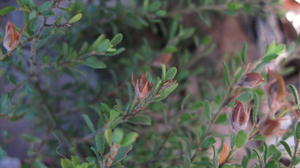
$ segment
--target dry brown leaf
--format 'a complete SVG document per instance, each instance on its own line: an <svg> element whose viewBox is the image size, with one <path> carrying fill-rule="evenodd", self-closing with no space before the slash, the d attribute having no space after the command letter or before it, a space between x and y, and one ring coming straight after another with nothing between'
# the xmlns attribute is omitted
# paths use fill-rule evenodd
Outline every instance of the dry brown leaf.
<svg viewBox="0 0 300 168"><path fill-rule="evenodd" d="M229 155L230 151L230 147L225 143L224 142L222 150L219 155L219 164L223 164L227 159Z"/></svg>
<svg viewBox="0 0 300 168"><path fill-rule="evenodd" d="M4 41L3 40L3 45L8 52L9 52L16 48L19 43L20 39L21 39L21 35L20 34L16 29L14 24L10 22L8 22L6 26Z"/></svg>

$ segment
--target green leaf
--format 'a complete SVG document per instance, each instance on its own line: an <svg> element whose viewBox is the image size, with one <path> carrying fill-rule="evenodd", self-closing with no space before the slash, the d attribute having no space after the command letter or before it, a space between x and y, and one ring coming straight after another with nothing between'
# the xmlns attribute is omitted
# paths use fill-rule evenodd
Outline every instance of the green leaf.
<svg viewBox="0 0 300 168"><path fill-rule="evenodd" d="M211 137L209 137L205 139L202 146L204 147L202 148L208 148L216 142L215 138Z"/></svg>
<svg viewBox="0 0 300 168"><path fill-rule="evenodd" d="M178 49L174 46L170 46L166 47L163 51L165 53L175 53L177 50Z"/></svg>
<svg viewBox="0 0 300 168"><path fill-rule="evenodd" d="M90 116L88 116L85 114L82 115L82 116L87 125L93 134L97 133L96 132L95 128L92 122L89 117Z"/></svg>
<svg viewBox="0 0 300 168"><path fill-rule="evenodd" d="M148 11L153 12L158 10L161 6L161 2L160 1L156 1L152 3L151 3L148 8Z"/></svg>
<svg viewBox="0 0 300 168"><path fill-rule="evenodd" d="M5 150L0 146L0 159L2 159L7 156L7 154Z"/></svg>
<svg viewBox="0 0 300 168"><path fill-rule="evenodd" d="M298 139L300 139L300 122L298 122L296 126L295 137Z"/></svg>
<svg viewBox="0 0 300 168"><path fill-rule="evenodd" d="M27 134L23 134L21 137L27 142L32 143L37 143L41 142L41 139L37 137Z"/></svg>
<svg viewBox="0 0 300 168"><path fill-rule="evenodd" d="M73 166L81 164L80 163L80 159L76 156L71 156L71 161Z"/></svg>
<svg viewBox="0 0 300 168"><path fill-rule="evenodd" d="M95 140L96 150L97 152L103 154L104 152L104 141L103 136L101 136L98 134L95 135Z"/></svg>
<svg viewBox="0 0 300 168"><path fill-rule="evenodd" d="M248 135L245 131L241 130L240 130L236 136L235 139L235 145L238 149L239 148L243 147L246 143L248 139Z"/></svg>
<svg viewBox="0 0 300 168"><path fill-rule="evenodd" d="M25 0L24 3L25 5L32 9L36 7L36 5L34 1L35 0Z"/></svg>
<svg viewBox="0 0 300 168"><path fill-rule="evenodd" d="M120 147L117 154L114 160L114 162L119 162L125 158L126 158L127 154L132 150L132 146L130 145L126 146L122 146L121 149Z"/></svg>
<svg viewBox="0 0 300 168"><path fill-rule="evenodd" d="M8 7L5 7L1 9L0 10L0 16L2 16L6 15L11 12L15 10L16 8L10 6L6 6Z"/></svg>
<svg viewBox="0 0 300 168"><path fill-rule="evenodd" d="M195 31L195 29L193 28L189 28L185 29L182 29L179 34L179 37L181 40L185 40L192 36Z"/></svg>
<svg viewBox="0 0 300 168"><path fill-rule="evenodd" d="M291 157L292 157L292 153L290 148L288 144L284 141L280 141L281 145L282 144L289 155Z"/></svg>
<svg viewBox="0 0 300 168"><path fill-rule="evenodd" d="M138 136L139 135L135 132L130 132L130 133L126 135L121 144L121 146L128 146L134 143Z"/></svg>
<svg viewBox="0 0 300 168"><path fill-rule="evenodd" d="M294 97L294 99L297 106L298 104L298 109L299 107L299 95L297 89L294 85L289 85L289 87L291 90Z"/></svg>
<svg viewBox="0 0 300 168"><path fill-rule="evenodd" d="M227 9L233 11L238 10L242 8L243 8L243 4L241 3L235 2L232 2L228 3L227 7L229 8Z"/></svg>
<svg viewBox="0 0 300 168"><path fill-rule="evenodd" d="M29 16L29 20L32 20L36 18L37 16L37 12L34 10L30 12Z"/></svg>
<svg viewBox="0 0 300 168"><path fill-rule="evenodd" d="M72 162L70 160L66 159L61 159L60 162L62 168L73 168Z"/></svg>
<svg viewBox="0 0 300 168"><path fill-rule="evenodd" d="M284 44L277 44L277 46L274 40L273 42L270 46L267 51L267 53L272 53L281 54L285 49L286 48Z"/></svg>
<svg viewBox="0 0 300 168"><path fill-rule="evenodd" d="M179 23L177 19L174 19L171 25L171 27L169 31L169 39L170 39L174 38L177 32L179 27Z"/></svg>
<svg viewBox="0 0 300 168"><path fill-rule="evenodd" d="M102 34L98 36L98 37L91 46L91 49L94 50L95 50L100 43L104 40L105 40L105 36Z"/></svg>
<svg viewBox="0 0 300 168"><path fill-rule="evenodd" d="M204 101L203 103L204 107L204 112L203 113L207 118L209 120L213 119L212 118L212 112L210 103L208 101Z"/></svg>
<svg viewBox="0 0 300 168"><path fill-rule="evenodd" d="M106 56L112 56L117 55L125 51L125 48L121 47L123 48L119 48L114 52L108 53L104 55Z"/></svg>
<svg viewBox="0 0 300 168"><path fill-rule="evenodd" d="M179 83L174 82L176 83L174 83L171 85L163 89L161 93L160 92L160 96L157 97L157 101L160 101L168 97L169 95L170 94L177 88L178 84Z"/></svg>
<svg viewBox="0 0 300 168"><path fill-rule="evenodd" d="M151 117L144 115L138 115L136 116L131 118L127 121L130 123L138 125L142 125L151 126L152 119L151 118Z"/></svg>
<svg viewBox="0 0 300 168"><path fill-rule="evenodd" d="M172 67L167 71L166 76L166 80L170 80L174 79L175 76L177 72L177 68L176 67Z"/></svg>
<svg viewBox="0 0 300 168"><path fill-rule="evenodd" d="M269 161L265 167L266 168L278 168L279 167L276 161L272 160L273 161Z"/></svg>
<svg viewBox="0 0 300 168"><path fill-rule="evenodd" d="M248 44L245 42L242 49L241 55L241 59L244 64L246 64L247 58L247 56Z"/></svg>
<svg viewBox="0 0 300 168"><path fill-rule="evenodd" d="M229 88L231 85L230 73L228 65L225 63L224 64L224 79L225 83Z"/></svg>
<svg viewBox="0 0 300 168"><path fill-rule="evenodd" d="M296 156L297 157L293 157L292 160L291 164L294 166L300 163L300 158Z"/></svg>
<svg viewBox="0 0 300 168"><path fill-rule="evenodd" d="M24 4L24 0L17 0L18 7L19 5L21 8Z"/></svg>
<svg viewBox="0 0 300 168"><path fill-rule="evenodd" d="M39 12L44 13L45 12L51 8L53 4L53 1L49 1L45 2L41 5L38 7Z"/></svg>
<svg viewBox="0 0 300 168"><path fill-rule="evenodd" d="M272 54L268 55L264 57L263 58L263 62L270 62L278 57L278 54Z"/></svg>
<svg viewBox="0 0 300 168"><path fill-rule="evenodd" d="M155 14L160 17L161 17L165 16L167 12L164 10L158 10Z"/></svg>
<svg viewBox="0 0 300 168"><path fill-rule="evenodd" d="M180 120L182 123L190 121L194 118L194 114L187 113L183 113L182 115L181 113Z"/></svg>
<svg viewBox="0 0 300 168"><path fill-rule="evenodd" d="M253 95L252 92L245 92L241 93L241 95L236 99L245 103L247 103L253 99Z"/></svg>
<svg viewBox="0 0 300 168"><path fill-rule="evenodd" d="M281 153L277 148L275 145L270 145L267 152L267 157L271 157L272 159L273 160L278 161L281 157Z"/></svg>
<svg viewBox="0 0 300 168"><path fill-rule="evenodd" d="M278 57L278 55L282 53L285 49L285 45L283 44L278 44L278 45L273 41L268 47L264 57L263 57L262 61L266 63L270 62Z"/></svg>
<svg viewBox="0 0 300 168"><path fill-rule="evenodd" d="M77 14L71 18L68 22L70 24L72 24L79 21L82 17L82 15L83 14L79 13Z"/></svg>
<svg viewBox="0 0 300 168"><path fill-rule="evenodd" d="M96 57L90 57L86 59L84 63L86 65L92 68L97 69L105 69L106 67L106 65Z"/></svg>
<svg viewBox="0 0 300 168"><path fill-rule="evenodd" d="M105 138L107 142L111 147L112 144L112 136L113 134L111 129L109 128L105 130L104 135Z"/></svg>
<svg viewBox="0 0 300 168"><path fill-rule="evenodd" d="M226 114L223 114L219 115L215 122L217 124L228 124L229 122L228 115Z"/></svg>
<svg viewBox="0 0 300 168"><path fill-rule="evenodd" d="M118 128L114 130L113 133L112 138L112 142L115 144L120 144L122 141L124 136L124 132L120 129Z"/></svg>
<svg viewBox="0 0 300 168"><path fill-rule="evenodd" d="M149 0L144 0L143 3L143 9L146 11L148 9L149 5Z"/></svg>
<svg viewBox="0 0 300 168"><path fill-rule="evenodd" d="M78 53L81 54L85 54L83 53L87 52L88 48L89 47L87 42L84 42L80 49Z"/></svg>
<svg viewBox="0 0 300 168"><path fill-rule="evenodd" d="M116 34L110 42L112 46L115 46L120 43L123 39L123 35L121 33L117 33L119 34Z"/></svg>
<svg viewBox="0 0 300 168"><path fill-rule="evenodd" d="M111 46L111 44L109 40L107 39L105 39L101 41L100 40L99 45L97 45L95 49L97 53L98 52L106 52Z"/></svg>
<svg viewBox="0 0 300 168"><path fill-rule="evenodd" d="M161 74L162 81L165 81L166 79L166 65L162 64L162 76Z"/></svg>
<svg viewBox="0 0 300 168"><path fill-rule="evenodd" d="M111 121L115 120L119 115L120 117L121 112L113 109L111 110L110 110L109 114L110 114L109 118Z"/></svg>

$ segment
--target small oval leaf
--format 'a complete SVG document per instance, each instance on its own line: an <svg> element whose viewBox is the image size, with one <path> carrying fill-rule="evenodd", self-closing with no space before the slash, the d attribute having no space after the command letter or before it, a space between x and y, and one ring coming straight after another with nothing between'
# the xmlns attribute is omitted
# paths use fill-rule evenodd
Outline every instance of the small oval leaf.
<svg viewBox="0 0 300 168"><path fill-rule="evenodd" d="M77 14L71 18L68 22L70 24L72 24L79 21L82 17L82 15L83 14L79 13Z"/></svg>

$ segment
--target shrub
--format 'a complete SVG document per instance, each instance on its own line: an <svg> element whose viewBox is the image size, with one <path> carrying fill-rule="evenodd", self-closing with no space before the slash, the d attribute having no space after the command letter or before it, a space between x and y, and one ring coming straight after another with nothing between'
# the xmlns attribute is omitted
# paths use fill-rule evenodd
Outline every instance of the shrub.
<svg viewBox="0 0 300 168"><path fill-rule="evenodd" d="M30 144L27 153L27 159L22 162L22 167L100 168L118 167L281 167L285 165L294 167L299 163L298 152L298 143L300 136L300 125L296 118L287 130L281 127L281 122L289 117L297 118L299 114L299 101L297 88L291 84L288 90L282 74L275 70L268 70L269 65L285 50L286 45L273 43L269 45L263 57L255 62L248 61L246 42L239 54L230 56L223 65L223 70L201 63L208 60L215 45L207 31L207 26L213 24L212 19L221 15L253 14L258 11L260 2L253 1L226 1L210 0L193 2L184 0L175 1L109 1L51 0L47 1L17 0L16 7L8 6L0 9L0 16L21 12L25 23L21 26L11 21L6 24L5 32L0 33L3 46L0 54L1 62L1 77L9 89L3 91L0 97L0 116L11 121L24 120L34 123L33 129L16 136L3 130L3 148L9 138L22 138ZM191 77L199 77L200 96L187 91ZM205 27L184 23L198 18ZM272 137L280 138L274 143L268 143ZM6 152L1 147L1 158L6 157ZM217 126L230 131L217 132ZM295 141L294 145L286 141L291 138ZM267 5L273 5L273 1L265 1ZM209 83L217 78L218 84ZM224 84L220 82L220 76L224 77ZM214 65L221 64L218 59Z"/></svg>

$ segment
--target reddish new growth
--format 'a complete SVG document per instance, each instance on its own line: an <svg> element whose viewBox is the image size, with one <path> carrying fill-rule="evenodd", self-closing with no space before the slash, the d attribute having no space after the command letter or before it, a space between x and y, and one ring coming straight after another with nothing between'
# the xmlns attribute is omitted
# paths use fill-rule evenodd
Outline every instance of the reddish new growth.
<svg viewBox="0 0 300 168"><path fill-rule="evenodd" d="M135 93L138 98L142 100L146 98L149 94L152 88L150 84L147 79L146 75L144 74L142 74L140 78L136 80L133 79L133 75L132 78L132 85L133 85L135 89Z"/></svg>

